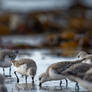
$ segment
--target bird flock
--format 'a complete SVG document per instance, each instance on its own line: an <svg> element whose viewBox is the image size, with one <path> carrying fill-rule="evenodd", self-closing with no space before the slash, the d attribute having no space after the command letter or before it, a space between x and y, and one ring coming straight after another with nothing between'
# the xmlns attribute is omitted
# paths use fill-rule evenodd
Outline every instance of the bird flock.
<svg viewBox="0 0 92 92"><path fill-rule="evenodd" d="M66 89L69 85L68 86L68 81L67 79L76 83L75 88L75 89L79 90L79 85L77 84L79 84L85 88L89 91L92 92L92 55L85 52L86 51L81 51L77 54L77 58L79 59L72 61L62 61L54 63L49 66L44 73L40 74L39 79L39 87L42 87L42 84L48 81L59 80L60 80L60 86L62 86L62 80L64 79L66 82ZM22 74L20 75L25 76L25 82L27 85L27 78L30 76L32 79L32 83L36 82L35 81L34 79L37 72L37 66L36 62L32 59L26 58L22 58L18 60L15 60L16 57L19 52L18 51L8 50L1 50L0 53L0 66L3 70L3 74L4 75L0 74L0 92L7 92L7 89L4 84L4 77L6 77L4 68L9 68L9 75L11 78L11 65L13 65L14 69L14 73L16 77L17 81L18 84L20 81L18 76L17 73Z"/></svg>

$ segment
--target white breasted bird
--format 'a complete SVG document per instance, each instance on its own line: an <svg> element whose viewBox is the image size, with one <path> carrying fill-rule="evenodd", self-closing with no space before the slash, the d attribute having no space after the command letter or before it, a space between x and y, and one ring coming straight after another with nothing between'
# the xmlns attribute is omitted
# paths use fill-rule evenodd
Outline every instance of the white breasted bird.
<svg viewBox="0 0 92 92"><path fill-rule="evenodd" d="M22 58L23 59L15 60L10 61L14 67L15 71L14 72L16 76L17 80L17 83L19 83L19 79L17 75L18 72L20 74L25 76L26 84L27 82L27 77L30 76L32 77L32 81L34 84L34 78L36 74L37 68L37 66L34 60L30 59ZM17 73L16 73L16 72L17 72Z"/></svg>
<svg viewBox="0 0 92 92"><path fill-rule="evenodd" d="M79 63L81 63L84 59L85 61L85 58L81 60L77 60L73 62L72 60L72 62L70 61L59 62L52 64L47 68L46 72L42 73L39 78L39 83L40 81L39 86L43 85L41 84L45 82L47 82L45 81L58 80L66 79L66 88L68 86L68 82L65 76L61 74L61 73L74 64ZM62 82L61 80L60 85L61 87Z"/></svg>

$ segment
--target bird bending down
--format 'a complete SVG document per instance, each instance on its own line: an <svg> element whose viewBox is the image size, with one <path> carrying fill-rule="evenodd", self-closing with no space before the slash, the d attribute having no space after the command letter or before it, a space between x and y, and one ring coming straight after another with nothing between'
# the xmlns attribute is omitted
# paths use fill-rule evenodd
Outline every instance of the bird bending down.
<svg viewBox="0 0 92 92"><path fill-rule="evenodd" d="M63 72L62 73L63 76L65 76L70 80L76 82L75 90L77 85L77 89L79 90L79 88L78 83L82 82L77 79L81 77L82 78L83 78L85 73L90 69L92 68L92 65L91 64L83 63L78 63L80 64L75 64L69 68L67 69ZM92 77L92 76L91 75L91 77Z"/></svg>
<svg viewBox="0 0 92 92"><path fill-rule="evenodd" d="M34 83L34 78L36 74L37 66L34 60L31 59L23 59L23 58L18 60L12 60L12 61L10 61L14 67L15 70L14 72L17 78L17 83L19 83L19 78L18 78L17 73L20 73L20 74L25 76L25 80L27 84L27 77L30 76L32 77L32 81ZM16 72L18 72L16 73Z"/></svg>
<svg viewBox="0 0 92 92"><path fill-rule="evenodd" d="M1 50L0 53L0 67L2 67L3 68L3 75L5 75L5 71L4 68L10 67L9 68L9 74L11 77L11 63L8 61L15 59L18 52L16 51L5 49L3 50Z"/></svg>
<svg viewBox="0 0 92 92"><path fill-rule="evenodd" d="M41 84L47 81L56 80L60 80L65 79L66 81L66 88L68 86L68 82L65 76L61 74L63 73L62 72L66 70L68 68L74 64L79 63L81 63L84 59L85 61L85 58L81 60L77 60L73 62L70 61L60 62L52 64L47 68L46 72L42 73L39 77L39 83L40 81L39 86L43 85ZM62 83L61 81L60 85L60 87Z"/></svg>

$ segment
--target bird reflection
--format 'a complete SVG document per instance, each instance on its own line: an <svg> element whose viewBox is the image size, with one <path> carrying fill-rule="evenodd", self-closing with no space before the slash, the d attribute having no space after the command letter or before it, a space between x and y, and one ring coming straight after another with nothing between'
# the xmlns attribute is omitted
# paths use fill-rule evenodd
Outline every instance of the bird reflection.
<svg viewBox="0 0 92 92"><path fill-rule="evenodd" d="M20 90L37 90L37 89L34 83L22 83L20 84L16 84L16 87Z"/></svg>

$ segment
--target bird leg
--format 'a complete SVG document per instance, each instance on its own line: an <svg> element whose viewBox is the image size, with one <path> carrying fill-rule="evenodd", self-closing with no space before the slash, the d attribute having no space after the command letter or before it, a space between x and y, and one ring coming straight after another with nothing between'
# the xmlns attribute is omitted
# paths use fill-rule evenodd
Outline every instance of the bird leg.
<svg viewBox="0 0 92 92"><path fill-rule="evenodd" d="M75 90L78 90L79 92L79 86L77 81L76 83Z"/></svg>
<svg viewBox="0 0 92 92"><path fill-rule="evenodd" d="M5 69L3 67L3 74L5 77Z"/></svg>
<svg viewBox="0 0 92 92"><path fill-rule="evenodd" d="M11 78L11 66L9 69L9 75Z"/></svg>
<svg viewBox="0 0 92 92"><path fill-rule="evenodd" d="M65 78L66 82L66 89L68 86L68 80L66 79Z"/></svg>
<svg viewBox="0 0 92 92"><path fill-rule="evenodd" d="M19 79L16 73L16 70L14 73L17 79L17 83L19 83Z"/></svg>
<svg viewBox="0 0 92 92"><path fill-rule="evenodd" d="M25 79L27 85L27 76L25 76Z"/></svg>
<svg viewBox="0 0 92 92"><path fill-rule="evenodd" d="M34 77L32 77L32 83L34 83Z"/></svg>
<svg viewBox="0 0 92 92"><path fill-rule="evenodd" d="M60 87L62 87L62 80L60 80Z"/></svg>

